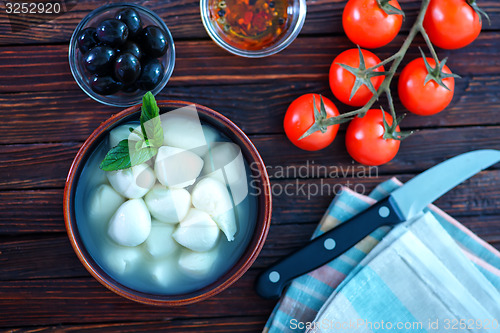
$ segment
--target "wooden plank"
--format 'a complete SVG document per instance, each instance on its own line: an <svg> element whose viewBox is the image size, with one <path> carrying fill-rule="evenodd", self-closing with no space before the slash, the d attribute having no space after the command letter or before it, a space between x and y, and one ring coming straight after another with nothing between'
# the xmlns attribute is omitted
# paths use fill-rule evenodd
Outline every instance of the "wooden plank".
<svg viewBox="0 0 500 333"><path fill-rule="evenodd" d="M36 279L52 279L86 277L90 276L76 256L65 233L58 234L36 235L23 235L19 237L4 238L0 245L0 281ZM290 222L296 213L279 211L279 206L276 208L278 212L273 220L265 245L258 258L252 266L253 270L260 270L307 243L319 221L319 216L315 221L311 215L324 212L328 204L321 206L310 201L301 206L300 220ZM500 250L500 211L493 215L484 215L484 213L492 213L492 207L483 207L482 215L470 216L459 216L465 213L456 208L446 209L480 237L491 243L495 247ZM460 195L453 193L445 197L445 201L456 202ZM442 201L437 204L443 208ZM500 201L497 196L497 208ZM496 200L490 196L489 201ZM319 200L322 204L324 200Z"/></svg>
<svg viewBox="0 0 500 333"><path fill-rule="evenodd" d="M459 220L463 224L486 241L494 246L498 250L500 251L500 216L496 215L492 215L490 216L485 216L477 217L479 216L460 217ZM493 227L496 225L498 227Z"/></svg>
<svg viewBox="0 0 500 333"><path fill-rule="evenodd" d="M0 17L0 44L18 44L35 43L39 44L60 43L65 43L69 41L74 30L83 18L93 10L110 2L105 3L93 0L87 0L85 1L63 1L66 3L72 3L70 10L63 10L63 14L57 17L50 15L50 21L46 21L35 25L33 19L16 16L6 14L5 7L1 6ZM138 3L154 11L157 15L161 17L168 26L175 39L180 38L204 38L208 37L201 23L199 11L199 2L195 0L175 1L161 1L155 0L146 2L142 1Z"/></svg>
<svg viewBox="0 0 500 333"><path fill-rule="evenodd" d="M31 260L24 259L24 264L13 263L9 270L0 269L3 278L5 273L11 277L22 276L26 279L38 274L37 279L27 280L2 281L0 285L0 310L4 314L0 318L0 327L10 327L24 325L28 322L33 325L49 325L59 323L73 323L148 320L168 320L172 318L195 318L207 316L217 317L224 313L234 315L267 316L274 303L260 299L253 291L253 283L256 276L262 269L284 255L305 244L314 227L313 224L302 225L273 225L264 249L254 265L237 283L221 294L199 304L177 308L159 308L140 305L123 299L107 290L91 277L66 277L71 276L87 275L67 244L63 244L66 240L64 236L44 239L45 244L52 240L56 244L61 244L52 248L53 252L49 253L50 247L41 247L36 251L37 242L13 242L9 245L14 249L16 244L27 255L34 255ZM6 254L11 262L18 260L22 254L1 252ZM43 263L29 269L29 261L33 264L37 259ZM50 279L39 279L38 276L50 276ZM244 304L253 304L248 310ZM497 242L493 244L499 249L500 244ZM17 269L25 273L16 272ZM25 250L31 247L31 251Z"/></svg>
<svg viewBox="0 0 500 333"><path fill-rule="evenodd" d="M61 332L73 331L82 332L119 332L124 333L149 332L186 332L191 333L196 330L206 333L217 333L230 332L241 333L245 332L254 333L262 330L268 318L267 316L254 316L213 318L178 319L142 322L107 323L66 325L42 326L34 328L28 327L14 328L10 328L8 332L13 333L21 332L26 333Z"/></svg>
<svg viewBox="0 0 500 333"><path fill-rule="evenodd" d="M247 273L233 285L223 292L205 301L191 305L179 307L156 307L139 304L125 299L109 291L91 277L85 278L39 280L3 281L0 287L0 327L15 327L24 326L28 323L32 325L49 325L61 323L72 324L103 322L152 321L165 321L174 318L188 318L219 317L223 314L230 314L234 316L268 316L276 301L263 300L252 290L257 271Z"/></svg>
<svg viewBox="0 0 500 333"><path fill-rule="evenodd" d="M76 141L84 141L92 131L119 109L100 104L89 98L80 90L65 91L0 94L0 103L3 107L0 117L0 144ZM273 83L258 85L190 86L171 87L158 95L157 99L173 99L184 100L208 106L230 118L248 134L269 133L283 133L283 118L289 104L300 95L305 93L316 92L335 100L328 86L319 81L302 82L278 81ZM451 105L444 111L431 117L423 117L410 114L402 124L407 128L444 127L471 125L491 125L500 124L500 120L497 116L498 91L500 91L500 75L466 77L457 81L455 95ZM336 102L341 114L353 109L337 101ZM404 112L404 108L396 95L396 110Z"/></svg>
<svg viewBox="0 0 500 333"><path fill-rule="evenodd" d="M27 188L32 188L63 187L71 163L81 143L58 143L56 144L11 145L5 146L0 146L0 173L2 177L0 180L0 189Z"/></svg>
<svg viewBox="0 0 500 333"><path fill-rule="evenodd" d="M380 176L375 178L355 178L333 179L276 180L272 182L273 192L273 224L279 224L302 223L306 222L317 223L321 218L336 193L340 191L342 185L361 193L367 194L375 185L391 177L388 176ZM500 190L498 185L500 181L500 170L494 170L481 173L461 184L436 201L436 205L453 216L458 217L465 216L500 215ZM409 179L409 175L401 175L400 180L405 181Z"/></svg>
<svg viewBox="0 0 500 333"><path fill-rule="evenodd" d="M427 129L416 132L401 143L399 151L395 158L386 164L378 167L372 168L373 172L378 171L379 175L420 172L446 159L471 150L487 148L500 149L499 127L471 127ZM250 137L263 158L271 177L280 177L281 169L286 168L297 169L302 166L306 167L311 170L301 178L315 177L312 171L342 176L342 173L352 174L361 171L370 172L370 168L359 167L348 154L345 148L344 134L340 132L332 144L321 151L311 152L304 151L294 146L284 135L262 136L258 135ZM320 166L327 166L326 171Z"/></svg>
<svg viewBox="0 0 500 333"><path fill-rule="evenodd" d="M273 209L272 224L276 224L314 223L318 222L334 196L340 189L342 185L366 194L379 183L391 177L379 175L378 177L366 178L300 179L272 179L273 193ZM0 191L0 235L65 232L62 209L62 190L40 190L36 191ZM478 223L489 223L488 215L500 215L500 193L498 185L500 181L500 170L491 170L479 174L451 191L436 202L439 206L453 216L459 217L470 216L478 216ZM490 228L486 225L478 224L477 232L485 235L489 232L495 233L495 224ZM403 182L410 179L413 175L406 174L398 176ZM320 186L325 186L322 194L320 190ZM314 194L317 187L319 192ZM285 193L285 188L290 195Z"/></svg>
<svg viewBox="0 0 500 333"><path fill-rule="evenodd" d="M381 175L398 173L413 173L422 171L448 158L471 150L485 148L500 148L499 126L489 127L470 127L435 129L428 129L417 132L402 143L399 154L392 161L380 167L374 169ZM27 189L37 189L51 187L63 187L71 163L80 145L76 142L64 143L6 145L0 146L0 173L3 177L0 181L0 190ZM330 147L318 152L306 152L297 148L290 143L285 135L274 135L264 136L260 135L250 136L260 153L268 168L271 175L275 177L280 168L287 167L296 169L302 166L307 169L316 169L321 166L326 167L328 175L332 171L348 173L358 172L357 166L346 152L342 132ZM316 177L310 173L303 177ZM318 171L325 172L324 168Z"/></svg>
<svg viewBox="0 0 500 333"><path fill-rule="evenodd" d="M333 37L321 37L299 38L288 48L279 55L265 58L251 59L234 56L222 50L210 41L182 41L177 43L177 58L174 73L164 92L168 94L169 88L173 86L197 84L195 85L251 83L270 83L278 80L291 81L313 81L318 80L325 83L331 63L336 55L348 48L353 47L344 38L332 36ZM78 89L67 65L67 45L43 45L41 46L8 46L0 49L0 93L13 92L72 90ZM452 55L448 63L451 69L462 76L485 74L494 75L499 73L500 58L496 56L500 43L496 33L482 33L472 46L458 50L440 52L441 57ZM382 59L393 54L402 42L399 36L393 45L376 52ZM412 59L420 56L417 46L424 46L420 38L408 52L407 59Z"/></svg>
<svg viewBox="0 0 500 333"><path fill-rule="evenodd" d="M0 234L4 235L13 234L21 232L33 233L48 232L65 232L65 228L63 218L63 189L52 190L33 191L31 190L25 191L0 191Z"/></svg>
<svg viewBox="0 0 500 333"><path fill-rule="evenodd" d="M1 242L0 247L0 264L1 280L14 280L37 279L90 276L78 259L72 248L68 238L66 234L52 235L48 237L40 237L36 235L29 238L22 238L19 240L13 240L7 239Z"/></svg>
<svg viewBox="0 0 500 333"><path fill-rule="evenodd" d="M173 318L197 318L206 316L217 317L224 313L230 313L235 316L267 316L275 302L261 300L253 291L253 283L256 276L262 269L284 255L305 244L315 224L299 224L295 225L273 225L264 249L254 265L237 283L221 294L199 304L177 308L159 308L141 305L123 299L104 288L91 277L73 277L86 274L68 244L65 236L47 238L42 241L24 241L12 242L2 246L2 255L8 257L11 263L6 270L3 263L0 268L2 278L6 275L11 278L38 278L34 280L3 281L0 285L0 311L4 314L0 318L0 327L10 327L24 325L28 322L32 325L50 325L58 323L72 323L130 321L169 320ZM471 219L465 223L473 226L478 223L476 219ZM495 235L498 241L494 243L497 249L500 247L498 231ZM34 258L19 261L23 254ZM499 221L497 217L484 222ZM39 279L43 275L51 279ZM37 245L46 244L37 250ZM245 304L253 304L249 309ZM37 265L36 260L42 262ZM48 246L51 241L54 245Z"/></svg>
<svg viewBox="0 0 500 333"><path fill-rule="evenodd" d="M51 21L36 25L33 24L33 20L22 19L18 16L7 16L4 6L0 7L0 44L56 43L68 42L74 29L84 16L102 4L92 0L76 1L76 6L72 7L70 11L58 17L51 17ZM172 0L165 1L151 0L142 4L152 10L162 18L168 26L175 39L196 38L209 38L200 20L199 1L191 0L180 2ZM301 35L343 33L341 19L345 0L322 1L316 0L307 2L307 19L302 30ZM484 24L482 30L500 30L500 7L497 1L482 1L479 5L490 15L492 25ZM400 2L406 15L402 30L407 31L415 19L420 7L420 1L414 0L401 0ZM18 29L25 28L20 31L12 31L12 25Z"/></svg>

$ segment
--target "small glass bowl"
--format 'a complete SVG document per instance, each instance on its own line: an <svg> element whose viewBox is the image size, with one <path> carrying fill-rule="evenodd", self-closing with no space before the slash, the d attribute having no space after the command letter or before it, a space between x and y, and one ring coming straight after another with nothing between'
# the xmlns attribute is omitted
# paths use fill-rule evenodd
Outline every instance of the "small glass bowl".
<svg viewBox="0 0 500 333"><path fill-rule="evenodd" d="M78 50L77 41L77 37L82 30L89 27L96 27L103 19L110 18L114 18L116 13L120 10L126 8L131 8L137 11L140 16L144 26L153 25L159 27L165 32L168 44L168 49L164 56L158 59L162 64L164 68L164 74L162 80L151 92L155 95L164 88L172 74L175 63L175 50L173 38L168 28L161 18L149 9L138 5L125 3L117 3L99 7L87 15L79 24L74 31L71 38L69 48L69 60L70 68L74 78L79 86L88 96L101 103L112 106L123 107L130 106L141 103L145 91L139 89L132 93L128 93L121 91L111 95L102 95L98 94L91 89L90 82L91 75L85 69L82 62L83 54Z"/></svg>
<svg viewBox="0 0 500 333"><path fill-rule="evenodd" d="M300 32L305 21L307 8L306 5L306 0L289 0L287 11L290 21L289 25L286 32L279 36L274 42L263 48L258 50L251 50L239 48L227 42L220 34L220 30L211 15L209 6L212 0L200 0L200 8L202 21L205 28L211 38L221 47L231 53L239 56L251 58L258 58L272 55L281 51L293 42Z"/></svg>

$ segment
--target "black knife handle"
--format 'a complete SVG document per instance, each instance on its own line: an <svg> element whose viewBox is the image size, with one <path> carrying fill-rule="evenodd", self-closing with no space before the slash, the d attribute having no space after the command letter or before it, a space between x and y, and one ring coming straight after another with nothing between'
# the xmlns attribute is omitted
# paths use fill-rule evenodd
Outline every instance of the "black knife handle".
<svg viewBox="0 0 500 333"><path fill-rule="evenodd" d="M266 270L257 278L256 285L256 290L259 295L264 298L276 298L280 296L285 286L294 278L304 274L329 262L339 256L353 246L380 226L387 225L393 225L402 222L403 219L391 201L390 197L377 203L363 212L313 240L304 247L290 255L279 261Z"/></svg>

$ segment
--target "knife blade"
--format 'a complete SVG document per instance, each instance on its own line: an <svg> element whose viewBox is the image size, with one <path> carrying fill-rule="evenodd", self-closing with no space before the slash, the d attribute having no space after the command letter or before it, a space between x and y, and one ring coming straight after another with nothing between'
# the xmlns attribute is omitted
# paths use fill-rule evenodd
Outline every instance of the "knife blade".
<svg viewBox="0 0 500 333"><path fill-rule="evenodd" d="M499 162L500 158L500 151L491 149L484 149L461 154L445 161L431 168L416 176L399 188L392 192L389 197L377 203L361 213L311 241L304 247L274 264L260 274L256 281L255 289L260 296L266 298L278 298L287 284L294 278L304 274L336 258L379 227L384 226L392 226L412 218L421 213L425 207L459 184L483 170Z"/></svg>

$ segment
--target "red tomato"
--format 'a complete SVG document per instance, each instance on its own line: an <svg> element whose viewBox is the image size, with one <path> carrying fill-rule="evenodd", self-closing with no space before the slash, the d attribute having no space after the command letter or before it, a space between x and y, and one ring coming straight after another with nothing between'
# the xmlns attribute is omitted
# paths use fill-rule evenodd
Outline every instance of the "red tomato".
<svg viewBox="0 0 500 333"><path fill-rule="evenodd" d="M413 113L420 115L432 115L438 113L448 106L452 99L454 93L455 81L453 77L444 78L442 81L449 90L446 89L433 80L428 81L424 86L425 79L428 73L423 58L418 58L407 64L401 73L398 84L398 92L401 101L406 108ZM431 67L435 68L435 61L431 58L426 58ZM450 74L452 73L446 65L442 68L444 73Z"/></svg>
<svg viewBox="0 0 500 333"><path fill-rule="evenodd" d="M391 42L398 33L401 27L403 18L401 14L387 14L380 6L377 0L349 0L344 8L342 21L345 32L349 39L354 43L366 48L376 48L381 47ZM402 10L397 0L390 0L389 4L400 10Z"/></svg>
<svg viewBox="0 0 500 333"><path fill-rule="evenodd" d="M431 0L424 19L423 25L432 43L437 46L446 49L457 49L466 46L476 39L480 32L482 24L479 16L466 0Z"/></svg>
<svg viewBox="0 0 500 333"><path fill-rule="evenodd" d="M383 138L384 132L382 109L371 109L361 118L357 117L352 120L347 128L346 137L346 148L351 157L358 162L366 165L375 166L386 163L393 159L399 150L400 142L399 140ZM392 125L393 120L390 114L385 111L385 118L388 124ZM395 128L399 132L399 125Z"/></svg>
<svg viewBox="0 0 500 333"><path fill-rule="evenodd" d="M347 105L356 106L362 106L366 104L374 94L364 85L359 88L350 101L351 92L355 82L355 75L338 65L338 62L352 67L359 68L360 64L359 50L354 48L345 51L338 55L334 60L330 68L329 77L330 87L336 98ZM364 59L366 68L369 68L378 64L380 60L376 55L371 52L366 50L362 50L362 54ZM377 76L370 79L376 91L384 80L384 76ZM373 70L376 72L383 72L384 70L383 65Z"/></svg>
<svg viewBox="0 0 500 333"><path fill-rule="evenodd" d="M326 147L332 143L338 131L339 125L329 126L325 132L317 131L306 137L300 140L298 139L314 124L315 120L313 101L313 95L318 112L321 108L321 98L323 99L325 108L327 114L327 118L338 116L339 114L338 110L332 101L318 94L305 94L293 101L288 108L284 120L284 126L285 132L288 138L293 144L302 149L310 151L314 151L322 149Z"/></svg>

